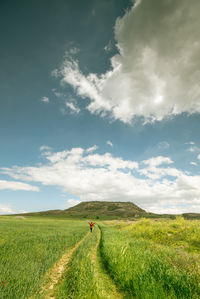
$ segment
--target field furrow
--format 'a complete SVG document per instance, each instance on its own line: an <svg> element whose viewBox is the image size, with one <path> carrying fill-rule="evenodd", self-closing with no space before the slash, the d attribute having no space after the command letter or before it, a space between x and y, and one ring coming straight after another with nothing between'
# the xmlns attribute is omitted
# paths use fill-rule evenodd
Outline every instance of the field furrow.
<svg viewBox="0 0 200 299"><path fill-rule="evenodd" d="M73 257L69 264L67 270L58 283L55 287L55 290L53 298L62 299L67 298L100 299L119 299L123 297L118 291L115 285L112 280L106 272L101 261L101 257L99 251L99 247L101 236L101 232L97 225L93 232L88 234L90 235L83 241L74 253Z"/></svg>
<svg viewBox="0 0 200 299"><path fill-rule="evenodd" d="M48 272L45 279L45 283L42 287L41 293L41 297L45 299L54 298L53 295L53 290L55 285L56 285L63 274L64 271L67 271L68 264L73 255L73 254L83 241L87 238L89 233L88 233L72 248L64 254L63 255L59 260Z"/></svg>
<svg viewBox="0 0 200 299"><path fill-rule="evenodd" d="M97 292L100 298L111 299L118 299L123 298L123 295L117 290L116 286L111 278L106 271L101 260L101 256L100 253L99 248L101 237L101 231L98 227L98 240L96 244L95 249L92 253L91 256L91 261L93 266L94 272L94 278L96 282L96 286Z"/></svg>

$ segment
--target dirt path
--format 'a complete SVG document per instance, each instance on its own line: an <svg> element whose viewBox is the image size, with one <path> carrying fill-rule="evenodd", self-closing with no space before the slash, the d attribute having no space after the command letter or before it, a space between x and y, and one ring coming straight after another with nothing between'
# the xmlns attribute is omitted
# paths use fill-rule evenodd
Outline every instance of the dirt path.
<svg viewBox="0 0 200 299"><path fill-rule="evenodd" d="M94 250L91 256L91 262L93 266L94 270L94 278L96 282L97 291L99 295L100 298L109 299L119 299L123 298L122 294L117 290L116 286L111 278L106 272L101 262L101 259L99 255L98 250L100 244L101 236L101 231L98 227L98 240Z"/></svg>
<svg viewBox="0 0 200 299"><path fill-rule="evenodd" d="M64 271L66 271L68 264L71 259L74 252L87 237L89 235L89 231L76 245L64 254L48 272L47 272L45 280L45 284L42 286L41 291L41 298L46 299L52 299L54 298L53 293L54 287L58 282L62 275Z"/></svg>
<svg viewBox="0 0 200 299"><path fill-rule="evenodd" d="M116 286L111 278L107 273L103 266L99 252L99 248L101 237L101 231L97 226L98 234L98 238L96 242L93 246L93 250L91 251L90 258L93 270L93 276L95 284L96 292L98 294L98 298L109 299L119 299L124 298L122 294L117 290ZM67 272L69 268L69 263L73 257L74 252L76 251L81 244L91 234L89 231L75 246L65 253L47 273L45 277L44 283L41 288L39 296L35 297L31 297L31 299L41 298L44 299L55 299L54 294L54 289L57 284L61 278L63 274Z"/></svg>

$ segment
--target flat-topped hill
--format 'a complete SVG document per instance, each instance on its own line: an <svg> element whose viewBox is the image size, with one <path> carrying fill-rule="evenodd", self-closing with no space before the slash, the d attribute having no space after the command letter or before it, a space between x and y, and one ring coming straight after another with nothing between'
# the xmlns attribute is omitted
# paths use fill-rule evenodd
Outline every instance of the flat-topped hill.
<svg viewBox="0 0 200 299"><path fill-rule="evenodd" d="M144 210L140 208L136 205L130 202L118 202L96 201L90 201L88 202L82 202L75 206L64 210L53 210L31 213L27 213L22 215L39 216L60 216L67 217L90 218L100 219L104 218L110 218L112 219L141 217L146 215L151 215L151 213L148 213Z"/></svg>
<svg viewBox="0 0 200 299"><path fill-rule="evenodd" d="M97 201L93 201L91 202L83 202L75 206L64 211L66 213L69 215L77 215L89 217L92 216L98 217L96 216L116 216L117 218L122 217L122 218L131 217L136 217L147 213L136 205L130 202L107 202Z"/></svg>

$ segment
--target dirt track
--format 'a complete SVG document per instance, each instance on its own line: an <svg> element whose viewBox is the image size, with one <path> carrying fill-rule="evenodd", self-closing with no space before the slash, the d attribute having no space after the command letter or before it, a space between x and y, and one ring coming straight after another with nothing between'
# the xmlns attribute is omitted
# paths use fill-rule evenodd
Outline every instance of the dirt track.
<svg viewBox="0 0 200 299"><path fill-rule="evenodd" d="M100 295L100 299L103 295L103 299L119 299L124 298L118 291L113 281L104 268L103 264L101 260L100 252L99 248L101 237L101 231L97 226L98 234L98 239L92 252L90 256L91 262L93 268L94 274L93 273L97 291ZM57 284L65 272L70 271L69 263L73 258L75 252L78 248L86 239L90 234L90 232L88 232L76 245L65 253L55 264L47 273L44 280L45 281L41 288L40 295L36 297L31 297L30 299L42 298L45 299L56 299L56 296L54 294L54 288Z"/></svg>

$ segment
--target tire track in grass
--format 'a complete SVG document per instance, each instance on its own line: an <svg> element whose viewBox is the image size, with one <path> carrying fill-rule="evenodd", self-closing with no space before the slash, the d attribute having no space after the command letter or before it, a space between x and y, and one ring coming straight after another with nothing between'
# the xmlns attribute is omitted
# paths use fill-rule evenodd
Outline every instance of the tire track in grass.
<svg viewBox="0 0 200 299"><path fill-rule="evenodd" d="M98 240L96 244L95 249L92 253L91 256L91 262L93 266L94 270L94 278L96 282L97 292L98 293L100 298L109 299L120 299L125 297L118 291L116 286L112 279L106 271L101 260L100 252L99 251L99 247L101 239L101 230L98 226Z"/></svg>
<svg viewBox="0 0 200 299"><path fill-rule="evenodd" d="M75 246L65 253L63 255L56 263L47 273L46 275L45 282L41 288L41 293L40 291L41 297L39 298L48 299L54 299L53 295L53 291L56 284L57 284L61 277L64 271L66 272L68 265L68 264L71 259L73 255L73 254L80 245L88 236L89 235L89 231ZM34 297L32 297L32 299L36 298Z"/></svg>

